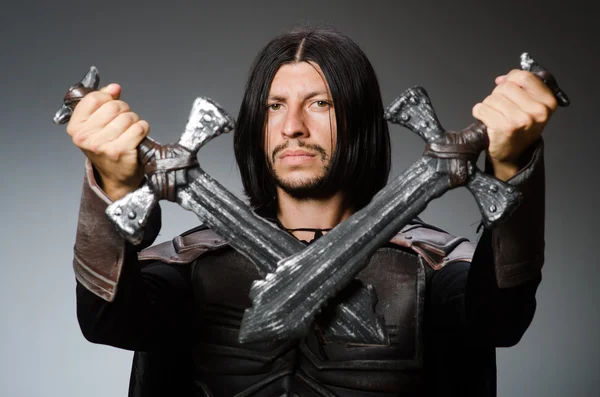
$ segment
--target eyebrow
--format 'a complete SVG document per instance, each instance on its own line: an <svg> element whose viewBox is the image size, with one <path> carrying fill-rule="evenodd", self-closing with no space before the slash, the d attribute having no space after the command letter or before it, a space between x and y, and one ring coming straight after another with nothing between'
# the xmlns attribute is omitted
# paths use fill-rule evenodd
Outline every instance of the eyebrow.
<svg viewBox="0 0 600 397"><path fill-rule="evenodd" d="M303 97L304 100L312 98L316 96L322 95L326 95L329 99L329 93L326 91L312 91ZM280 101L284 101L286 98L281 96L275 95L269 95L268 100Z"/></svg>

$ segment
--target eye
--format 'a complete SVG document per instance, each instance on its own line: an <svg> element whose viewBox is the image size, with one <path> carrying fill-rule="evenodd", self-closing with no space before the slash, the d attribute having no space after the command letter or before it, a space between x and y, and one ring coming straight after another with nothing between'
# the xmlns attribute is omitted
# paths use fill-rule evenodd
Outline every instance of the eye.
<svg viewBox="0 0 600 397"><path fill-rule="evenodd" d="M273 111L277 111L281 109L281 104L277 103L272 103L274 104L269 104L267 107L268 109Z"/></svg>
<svg viewBox="0 0 600 397"><path fill-rule="evenodd" d="M315 102L314 101L314 105L319 108L327 108L331 105L330 102L323 100L319 100Z"/></svg>

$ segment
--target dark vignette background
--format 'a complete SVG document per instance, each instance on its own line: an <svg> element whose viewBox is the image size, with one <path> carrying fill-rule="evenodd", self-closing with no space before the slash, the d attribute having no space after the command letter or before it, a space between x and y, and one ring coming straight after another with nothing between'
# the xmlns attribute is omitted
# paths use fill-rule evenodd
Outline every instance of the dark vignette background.
<svg viewBox="0 0 600 397"><path fill-rule="evenodd" d="M546 131L547 195L547 259L538 298L538 311L532 325L517 347L498 350L499 396L595 396L599 387L598 298L597 231L597 139L598 47L598 23L591 10L592 1L511 1L487 2L462 0L448 1L303 1L294 4L275 1L169 1L3 1L0 11L0 101L1 249L3 260L0 281L0 396L125 396L132 353L89 343L80 335L75 315L74 282L71 261L84 159L62 128L50 123L66 89L83 75L92 63L100 69L103 84L114 80L124 86L123 98L152 125L151 136L164 143L178 140L194 97L210 96L236 116L248 69L255 54L271 37L300 24L332 25L356 40L370 58L379 76L385 105L409 86L422 85L428 90L444 126L459 129L471 122L471 107L492 90L494 77L518 66L518 54L527 50L552 70L573 101L572 107L558 110ZM474 239L479 216L471 196L460 189L431 204L422 217L454 233ZM199 155L203 167L234 192L242 194L232 150L232 136L223 136L208 145ZM409 131L393 126L394 175L408 166L422 153L423 143ZM197 224L195 217L173 205L166 204L161 242Z"/></svg>

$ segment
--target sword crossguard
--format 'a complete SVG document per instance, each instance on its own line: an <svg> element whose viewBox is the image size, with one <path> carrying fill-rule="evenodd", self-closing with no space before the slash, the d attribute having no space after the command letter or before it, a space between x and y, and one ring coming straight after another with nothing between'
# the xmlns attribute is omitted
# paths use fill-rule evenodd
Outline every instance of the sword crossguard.
<svg viewBox="0 0 600 397"><path fill-rule="evenodd" d="M447 131L441 126L426 90L421 87L414 87L407 90L389 105L384 115L385 120L401 125L413 131L427 142L424 155L438 159L437 171L449 175L451 188L464 185L473 195L482 215L482 222L488 229L504 219L518 206L522 195L511 185L481 172L475 165L481 152L487 149L489 142L486 125L478 121L461 131ZM568 106L570 101L551 73L542 67L527 53L522 53L521 58L521 68L535 74L547 84L554 94L560 106Z"/></svg>
<svg viewBox="0 0 600 397"><path fill-rule="evenodd" d="M139 244L142 240L144 228L150 213L159 200L165 199L176 202L176 189L187 183L187 171L192 168L199 167L196 156L199 149L212 139L223 133L232 131L235 127L235 120L219 105L207 97L197 97L194 102L184 131L179 141L174 144L162 145L147 136L137 148L139 161L144 167L146 182L142 187L110 205L105 213L121 235L134 244ZM85 95L98 89L100 78L97 68L92 66L85 76L77 83L69 88L63 100L63 104L54 117L54 124L64 124L68 122L76 106Z"/></svg>
<svg viewBox="0 0 600 397"><path fill-rule="evenodd" d="M212 139L223 133L233 130L235 126L234 120L227 112L211 99L204 97L198 97L194 102L183 134L178 142L174 144L162 145L149 138L144 139L138 147L138 156L141 164L143 164L146 176L146 184L139 189L127 195L109 206L106 211L108 217L122 235L134 244L138 244L142 241L144 228L150 213L159 200L165 199L177 203L177 189L188 184L188 169L199 167L197 159L197 153L200 148Z"/></svg>

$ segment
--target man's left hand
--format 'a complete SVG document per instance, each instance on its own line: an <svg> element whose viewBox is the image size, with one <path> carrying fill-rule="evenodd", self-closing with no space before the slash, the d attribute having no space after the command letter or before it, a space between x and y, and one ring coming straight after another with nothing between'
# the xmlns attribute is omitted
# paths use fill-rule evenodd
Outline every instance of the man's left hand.
<svg viewBox="0 0 600 397"><path fill-rule="evenodd" d="M489 139L488 155L496 177L504 181L508 180L518 172L527 160L523 158L526 150L531 144L540 138L543 130L557 106L557 102L552 92L541 79L529 72L515 69L506 74L495 79L496 87L491 94L481 103L476 104L473 108L472 113L474 117L486 125Z"/></svg>

